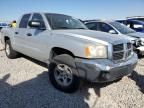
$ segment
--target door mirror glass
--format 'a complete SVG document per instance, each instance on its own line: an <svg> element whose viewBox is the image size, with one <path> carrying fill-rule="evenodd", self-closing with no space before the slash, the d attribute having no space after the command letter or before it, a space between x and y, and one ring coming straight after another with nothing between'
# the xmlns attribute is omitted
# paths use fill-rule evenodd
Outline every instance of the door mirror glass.
<svg viewBox="0 0 144 108"><path fill-rule="evenodd" d="M29 21L29 24L28 24L30 27L39 28L41 27L41 22L37 21Z"/></svg>
<svg viewBox="0 0 144 108"><path fill-rule="evenodd" d="M113 34L117 34L115 30L110 30L109 33Z"/></svg>

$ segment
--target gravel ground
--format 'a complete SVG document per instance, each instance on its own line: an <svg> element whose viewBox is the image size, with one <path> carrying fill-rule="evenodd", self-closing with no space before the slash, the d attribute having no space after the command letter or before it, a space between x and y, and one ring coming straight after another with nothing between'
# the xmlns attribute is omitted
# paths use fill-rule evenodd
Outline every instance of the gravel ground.
<svg viewBox="0 0 144 108"><path fill-rule="evenodd" d="M54 88L53 87L50 83L48 77L46 65L30 58L26 57L19 57L21 58L11 60L6 57L1 44L0 45L0 108L144 108L144 59L140 59L138 64L134 72L131 76L127 77L124 77L122 80L108 84L93 84L85 83L76 93L72 94L66 94L59 91Z"/></svg>

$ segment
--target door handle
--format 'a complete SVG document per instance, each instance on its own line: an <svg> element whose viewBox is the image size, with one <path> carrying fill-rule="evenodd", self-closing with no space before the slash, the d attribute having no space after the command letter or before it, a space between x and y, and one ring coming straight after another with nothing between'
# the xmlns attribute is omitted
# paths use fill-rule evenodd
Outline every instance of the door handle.
<svg viewBox="0 0 144 108"><path fill-rule="evenodd" d="M15 32L15 34L20 34L17 32Z"/></svg>
<svg viewBox="0 0 144 108"><path fill-rule="evenodd" d="M32 34L31 33L27 33L27 36L32 36Z"/></svg>

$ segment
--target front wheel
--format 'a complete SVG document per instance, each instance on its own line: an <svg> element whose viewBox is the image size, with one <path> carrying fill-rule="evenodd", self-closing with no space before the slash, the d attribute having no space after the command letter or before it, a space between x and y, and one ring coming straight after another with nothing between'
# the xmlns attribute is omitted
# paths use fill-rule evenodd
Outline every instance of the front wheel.
<svg viewBox="0 0 144 108"><path fill-rule="evenodd" d="M76 89L77 91L80 85L80 79L77 75L77 72L75 64L73 58L70 56L65 54L63 55L62 55L55 57L53 61L55 61L51 63L49 67L49 77L51 82L55 88L59 89L59 90L67 93L71 93L76 91Z"/></svg>
<svg viewBox="0 0 144 108"><path fill-rule="evenodd" d="M17 58L18 56L18 52L17 52L14 50L13 49L11 45L10 39L9 41L8 39L5 43L5 52L7 57L11 59Z"/></svg>

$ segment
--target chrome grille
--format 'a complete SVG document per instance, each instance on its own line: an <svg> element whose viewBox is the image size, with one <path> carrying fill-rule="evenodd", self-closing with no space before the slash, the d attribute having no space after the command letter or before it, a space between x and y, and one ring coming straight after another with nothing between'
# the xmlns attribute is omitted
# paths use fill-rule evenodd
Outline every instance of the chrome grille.
<svg viewBox="0 0 144 108"><path fill-rule="evenodd" d="M123 59L124 55L124 52L119 52L117 53L113 53L113 59L116 60Z"/></svg>
<svg viewBox="0 0 144 108"><path fill-rule="evenodd" d="M129 49L133 46L132 45L131 43L127 43L127 49Z"/></svg>
<svg viewBox="0 0 144 108"><path fill-rule="evenodd" d="M119 45L114 45L113 47L113 51L120 51L124 49L124 45L122 44L117 44Z"/></svg>
<svg viewBox="0 0 144 108"><path fill-rule="evenodd" d="M126 53L126 57L129 57L131 55L132 51L130 50L129 49Z"/></svg>
<svg viewBox="0 0 144 108"><path fill-rule="evenodd" d="M126 58L130 56L132 52L132 44L131 43L127 43L127 49L126 54Z"/></svg>
<svg viewBox="0 0 144 108"><path fill-rule="evenodd" d="M131 56L132 52L132 44L131 43L127 43L125 44L121 44L113 45L113 60L115 61L124 60Z"/></svg>

